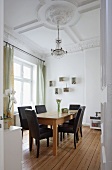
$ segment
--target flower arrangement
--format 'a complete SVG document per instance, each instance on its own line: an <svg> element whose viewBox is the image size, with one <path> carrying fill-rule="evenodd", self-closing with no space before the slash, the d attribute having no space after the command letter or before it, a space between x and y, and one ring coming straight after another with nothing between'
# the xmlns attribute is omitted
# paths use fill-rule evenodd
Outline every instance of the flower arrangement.
<svg viewBox="0 0 112 170"><path fill-rule="evenodd" d="M60 107L61 99L56 99L56 100L58 107L58 114L60 111Z"/></svg>
<svg viewBox="0 0 112 170"><path fill-rule="evenodd" d="M56 99L57 104L58 103L61 103L61 99Z"/></svg>
<svg viewBox="0 0 112 170"><path fill-rule="evenodd" d="M7 118L8 116L9 118L8 113L10 113L13 105L14 104L18 103L17 102L15 97L14 96L16 92L17 91L15 91L11 89L7 89L6 88L4 97L8 97L8 104L6 112L7 110Z"/></svg>

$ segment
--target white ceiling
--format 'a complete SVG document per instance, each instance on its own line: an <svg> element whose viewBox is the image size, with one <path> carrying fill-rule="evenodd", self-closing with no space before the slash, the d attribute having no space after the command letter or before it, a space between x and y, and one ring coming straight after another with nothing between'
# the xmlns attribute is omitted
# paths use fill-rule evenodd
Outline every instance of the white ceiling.
<svg viewBox="0 0 112 170"><path fill-rule="evenodd" d="M95 39L99 38L100 34L100 8L99 10L100 5L99 0L44 0L9 0L5 0L5 15L4 22L7 27L17 34L29 39L37 48L42 53L50 54L51 48L55 49L55 40L57 37L57 20L59 20L60 26L60 37L62 40L62 47L68 51L72 51L70 47L72 47L77 44L93 39Z"/></svg>

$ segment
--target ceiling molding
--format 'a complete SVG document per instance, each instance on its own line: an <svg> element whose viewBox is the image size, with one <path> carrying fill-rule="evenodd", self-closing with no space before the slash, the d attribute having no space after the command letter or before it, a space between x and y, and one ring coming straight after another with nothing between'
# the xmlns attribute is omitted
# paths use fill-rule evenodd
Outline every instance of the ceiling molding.
<svg viewBox="0 0 112 170"><path fill-rule="evenodd" d="M78 7L79 14L80 13L84 13L89 11L92 10L99 8L100 8L100 2L98 1L96 1L91 3Z"/></svg>
<svg viewBox="0 0 112 170"><path fill-rule="evenodd" d="M73 30L69 27L66 27L64 30L72 40L74 43L79 43L80 40L78 36L76 35L78 34L74 34Z"/></svg>
<svg viewBox="0 0 112 170"><path fill-rule="evenodd" d="M71 43L71 45L66 47L66 49L68 52L69 53L73 53L79 51L81 51L92 48L100 47L100 38L98 37L91 39L84 41L83 41L79 43L75 44L72 45Z"/></svg>
<svg viewBox="0 0 112 170"><path fill-rule="evenodd" d="M77 7L78 7L78 3L77 0L64 0L71 3L72 3Z"/></svg>
<svg viewBox="0 0 112 170"><path fill-rule="evenodd" d="M68 55L72 53L78 52L86 50L93 48L101 47L100 46L100 38L98 37L84 41L81 42L76 44L72 44L63 48L65 48L65 51L66 49L68 53L66 54ZM51 53L50 55L50 51L48 54L45 50L45 52L43 52L43 57L50 57Z"/></svg>
<svg viewBox="0 0 112 170"><path fill-rule="evenodd" d="M23 36L21 36L15 33L9 28L5 26L4 36L4 40L9 41L11 44L12 42L16 45L20 44L21 46L26 47L32 51L32 54L38 54L42 57L44 58L46 56L47 58L50 54L50 51L49 51L46 49L41 48L41 50L38 45L27 38ZM81 51L92 48L100 47L100 38L98 37L94 38L84 41L81 41L77 43L74 43L64 47L68 52L69 53L67 54L72 53L76 52Z"/></svg>
<svg viewBox="0 0 112 170"><path fill-rule="evenodd" d="M78 2L78 7L83 6L89 4L93 2L98 2L100 0L77 0Z"/></svg>
<svg viewBox="0 0 112 170"><path fill-rule="evenodd" d="M31 51L32 51L33 54L37 54L41 56L41 55L45 49L44 49L40 47L35 43L24 36L23 35L19 35L19 34L14 32L12 29L5 25L4 30L4 40L9 42L11 43L15 43L13 44L18 46L19 45L27 48Z"/></svg>
<svg viewBox="0 0 112 170"><path fill-rule="evenodd" d="M31 31L40 27L44 26L44 23L40 21L41 22L30 24L32 25L29 25L18 30L16 31L20 34L24 33L30 31Z"/></svg>
<svg viewBox="0 0 112 170"><path fill-rule="evenodd" d="M15 27L14 26L14 30L17 30L22 28L33 24L38 22L38 20L36 19L34 20L33 20L29 22L27 22L23 24L19 25Z"/></svg>
<svg viewBox="0 0 112 170"><path fill-rule="evenodd" d="M62 27L75 25L80 18L80 13L78 11L76 6L69 1L70 2L64 1L49 1L51 2L47 3L40 7L41 8L37 11L39 20L43 22L44 24L45 22L48 28L48 26L50 27L54 27L54 26L56 27L58 22L60 23L58 24L62 26Z"/></svg>

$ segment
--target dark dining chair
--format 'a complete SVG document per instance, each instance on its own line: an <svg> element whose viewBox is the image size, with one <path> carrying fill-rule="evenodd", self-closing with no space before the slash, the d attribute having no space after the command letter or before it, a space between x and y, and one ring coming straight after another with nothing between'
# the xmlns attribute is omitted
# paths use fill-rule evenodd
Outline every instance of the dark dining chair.
<svg viewBox="0 0 112 170"><path fill-rule="evenodd" d="M47 112L45 105L35 105L35 109L37 114L43 113ZM45 127L46 129L47 125L39 124L40 127Z"/></svg>
<svg viewBox="0 0 112 170"><path fill-rule="evenodd" d="M70 104L69 106L69 110L78 110L80 107L80 105L78 104Z"/></svg>
<svg viewBox="0 0 112 170"><path fill-rule="evenodd" d="M22 129L22 138L23 136L23 130L29 130L28 124L26 116L25 111L26 108L31 109L33 108L30 106L20 106L19 108L18 106L18 110L20 121L20 122Z"/></svg>
<svg viewBox="0 0 112 170"><path fill-rule="evenodd" d="M47 148L49 145L49 137L52 137L53 134L52 129L47 128L43 128L39 126L38 121L37 115L36 115L35 111L30 109L26 109L25 111L28 123L29 129L29 148L31 152L32 148L33 138L36 139L37 147L37 158L39 157L40 141L41 140L46 138L47 140Z"/></svg>
<svg viewBox="0 0 112 170"><path fill-rule="evenodd" d="M82 111L81 114L79 122L78 127L79 128L81 137L82 137L82 123L85 110L86 106L81 106Z"/></svg>
<svg viewBox="0 0 112 170"><path fill-rule="evenodd" d="M69 106L69 110L78 110L80 107L80 105L78 104L70 104ZM68 121L69 124L73 124L73 120L72 119ZM67 123L67 122L66 121L66 123Z"/></svg>
<svg viewBox="0 0 112 170"><path fill-rule="evenodd" d="M73 124L71 124L67 123L69 124L63 124L58 126L58 132L60 132L60 139L62 142L62 135L63 131L65 133L73 133L74 135L74 148L76 149L77 134L78 132L78 125L80 118L80 114L81 116L82 109L80 108L76 114L75 118L73 118Z"/></svg>
<svg viewBox="0 0 112 170"><path fill-rule="evenodd" d="M80 106L79 104L70 104L69 107L69 111L72 110L77 110L81 107ZM74 122L74 120L72 119L63 123L66 124L73 124ZM64 132L63 134L63 139L64 137Z"/></svg>
<svg viewBox="0 0 112 170"><path fill-rule="evenodd" d="M45 105L35 105L35 109L37 114L42 113L48 112L47 111Z"/></svg>

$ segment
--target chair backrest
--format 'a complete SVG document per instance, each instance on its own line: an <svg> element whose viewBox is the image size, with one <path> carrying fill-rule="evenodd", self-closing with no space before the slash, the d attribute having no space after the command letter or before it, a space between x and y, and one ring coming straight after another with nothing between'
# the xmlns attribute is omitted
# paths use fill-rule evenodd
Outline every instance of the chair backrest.
<svg viewBox="0 0 112 170"><path fill-rule="evenodd" d="M79 127L83 126L82 125L82 124L84 113L86 106L81 106L82 111L81 114L79 122Z"/></svg>
<svg viewBox="0 0 112 170"><path fill-rule="evenodd" d="M80 118L82 110L80 107L74 119L74 124L73 128L75 132L77 132Z"/></svg>
<svg viewBox="0 0 112 170"><path fill-rule="evenodd" d="M20 119L21 127L24 129L28 130L29 129L27 120L25 112L26 107L27 108L32 109L32 107L30 106L20 106L22 107L18 107L18 110Z"/></svg>
<svg viewBox="0 0 112 170"><path fill-rule="evenodd" d="M78 110L80 107L80 105L78 104L70 104L69 106L69 110Z"/></svg>
<svg viewBox="0 0 112 170"><path fill-rule="evenodd" d="M35 109L37 114L42 113L48 112L47 111L45 105L35 105Z"/></svg>
<svg viewBox="0 0 112 170"><path fill-rule="evenodd" d="M25 109L25 112L28 123L29 128L29 132L32 138L39 139L40 136L39 127L38 121L35 111L31 109Z"/></svg>

